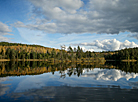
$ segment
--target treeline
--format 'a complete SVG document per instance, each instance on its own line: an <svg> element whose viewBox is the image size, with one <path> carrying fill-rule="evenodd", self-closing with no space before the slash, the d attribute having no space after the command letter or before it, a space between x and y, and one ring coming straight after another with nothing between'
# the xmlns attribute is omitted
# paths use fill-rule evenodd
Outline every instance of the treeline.
<svg viewBox="0 0 138 102"><path fill-rule="evenodd" d="M72 49L72 48L73 47L69 46L67 51L65 50L65 46L61 46L61 49L48 48L40 46L34 46L36 47L29 45L21 44L21 45L13 43L14 44L7 43L1 42L0 51L0 59L7 59L14 60L25 59L23 60L28 59L40 59L44 61L55 62L74 62L72 61L77 62L99 62L97 61L103 62L105 61L103 55L101 53L97 53L88 51L84 52L79 46L76 48ZM7 44L8 45L6 47L5 44ZM10 45L9 47L8 44Z"/></svg>
<svg viewBox="0 0 138 102"><path fill-rule="evenodd" d="M127 49L123 49L118 51L114 51L114 54L110 54L110 53L104 56L106 60L110 60L123 61L137 61L138 59L138 48L125 48Z"/></svg>
<svg viewBox="0 0 138 102"><path fill-rule="evenodd" d="M45 46L37 45L33 44L33 45L26 44L16 43L2 42L0 42L0 46L25 46L38 47L43 47ZM47 48L46 46L45 48Z"/></svg>
<svg viewBox="0 0 138 102"><path fill-rule="evenodd" d="M57 49L44 47L39 45L31 45L23 44L13 43L1 42L0 45L0 59L38 59L43 58L43 59L47 57L47 54L51 53L53 49L56 53L60 51Z"/></svg>
<svg viewBox="0 0 138 102"><path fill-rule="evenodd" d="M128 48L117 51L96 52L86 51L85 53L79 45L78 47L73 49L70 45L67 49L68 50L64 50L67 48L65 46L61 46L61 49L57 49L44 47L39 45L31 45L23 44L13 43L1 42L0 45L0 60L4 59L13 60L22 60L26 61L27 58L29 62L29 59L33 59L37 61L41 61L58 62L99 62L103 63L105 60L122 61L137 61L138 59L138 48Z"/></svg>

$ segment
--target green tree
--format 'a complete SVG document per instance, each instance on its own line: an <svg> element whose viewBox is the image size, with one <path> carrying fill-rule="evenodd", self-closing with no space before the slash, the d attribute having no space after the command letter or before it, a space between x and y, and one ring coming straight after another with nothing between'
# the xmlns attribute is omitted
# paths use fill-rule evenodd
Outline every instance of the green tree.
<svg viewBox="0 0 138 102"><path fill-rule="evenodd" d="M56 52L54 48L51 53L51 58L55 58L56 56Z"/></svg>
<svg viewBox="0 0 138 102"><path fill-rule="evenodd" d="M15 51L16 50L11 49L10 52L10 59L15 59L16 54Z"/></svg>

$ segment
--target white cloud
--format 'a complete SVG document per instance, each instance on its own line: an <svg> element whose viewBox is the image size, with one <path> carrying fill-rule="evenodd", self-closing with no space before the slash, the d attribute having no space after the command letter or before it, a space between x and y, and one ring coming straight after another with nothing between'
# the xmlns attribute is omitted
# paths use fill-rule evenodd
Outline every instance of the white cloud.
<svg viewBox="0 0 138 102"><path fill-rule="evenodd" d="M133 32L138 32L137 28L138 26L138 13L137 15L138 4L137 0L90 0L85 4L83 1L79 0L29 0L34 6L34 8L32 12L37 16L35 23L26 24L20 23L18 22L13 25L16 27L22 27L34 30L39 30L48 33L56 33L71 34L75 33L79 34L86 33L98 33L117 34L120 32L126 32L124 31ZM38 23L37 20L40 16L41 20L40 19Z"/></svg>
<svg viewBox="0 0 138 102"><path fill-rule="evenodd" d="M11 30L10 30L8 26L5 24L1 22L0 23L0 35L12 35L8 33L11 32L13 31Z"/></svg>
<svg viewBox="0 0 138 102"><path fill-rule="evenodd" d="M98 48L98 49L107 50L113 51L116 50L120 50L125 48L129 48L138 47L138 44L134 43L135 42L130 42L127 40L126 40L123 42L121 42L115 39L110 39L112 40L108 39L110 40L103 40L101 41L97 40L91 43L87 43L73 44L74 45L89 46L94 46Z"/></svg>
<svg viewBox="0 0 138 102"><path fill-rule="evenodd" d="M27 28L31 30L37 30L42 31L48 33L48 32L55 33L56 32L56 28L57 28L55 23L47 23L40 25L35 24L37 25L34 24L30 24L26 25L22 22L19 21L13 24L15 25L13 26L23 28Z"/></svg>
<svg viewBox="0 0 138 102"><path fill-rule="evenodd" d="M4 35L13 35L9 33L13 31L9 29L9 26L1 22L0 23L0 41L11 42L10 40L11 39L3 36Z"/></svg>
<svg viewBox="0 0 138 102"><path fill-rule="evenodd" d="M90 52L94 51L94 49L83 47L85 46L80 46L80 47L84 52L88 51L92 51Z"/></svg>
<svg viewBox="0 0 138 102"><path fill-rule="evenodd" d="M91 51L91 52L95 50L93 49L86 48L84 47L79 47L82 48L83 51Z"/></svg>
<svg viewBox="0 0 138 102"><path fill-rule="evenodd" d="M10 38L11 40L11 38L4 37L0 35L0 41L9 42L11 42Z"/></svg>
<svg viewBox="0 0 138 102"><path fill-rule="evenodd" d="M41 8L46 15L48 13L49 14L48 17L52 15L58 15L58 14L67 12L72 13L76 13L76 10L83 6L83 2L80 0L55 0L57 1L53 0L40 0L39 2L36 0L29 0L37 7L41 7Z"/></svg>

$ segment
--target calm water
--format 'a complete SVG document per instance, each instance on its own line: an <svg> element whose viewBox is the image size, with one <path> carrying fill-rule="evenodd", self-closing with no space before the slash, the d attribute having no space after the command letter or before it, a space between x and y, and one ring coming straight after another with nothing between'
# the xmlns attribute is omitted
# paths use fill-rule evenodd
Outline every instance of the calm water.
<svg viewBox="0 0 138 102"><path fill-rule="evenodd" d="M57 65L52 64L48 64L37 62L19 62L21 63L13 62L1 62L0 65L0 102L9 101L35 101L42 102L40 101L61 102L72 102L74 101L79 102L100 101L105 102L109 101L118 102L138 102L138 80L137 63L107 63L103 65L93 64L55 64Z"/></svg>

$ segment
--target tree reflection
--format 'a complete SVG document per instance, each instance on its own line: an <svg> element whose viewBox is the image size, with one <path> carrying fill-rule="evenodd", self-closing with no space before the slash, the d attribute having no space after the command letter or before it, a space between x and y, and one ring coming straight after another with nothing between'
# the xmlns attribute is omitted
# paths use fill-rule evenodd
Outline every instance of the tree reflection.
<svg viewBox="0 0 138 102"><path fill-rule="evenodd" d="M51 72L54 76L55 71L59 71L60 75L61 73L61 78L65 78L68 75L70 78L73 75L75 75L79 77L83 73L84 69L88 72L90 71L88 70L93 70L95 68L112 68L119 69L126 72L133 72L138 73L138 67L137 69L138 63L134 62L133 63L128 62L124 63L118 62L106 62L105 64L91 63L56 63L58 64L44 62L36 61L37 62L29 61L21 61L17 62L15 61L11 61L9 62L0 62L0 77L8 76L12 76L29 75L33 75L45 73ZM66 71L66 75L65 73Z"/></svg>

